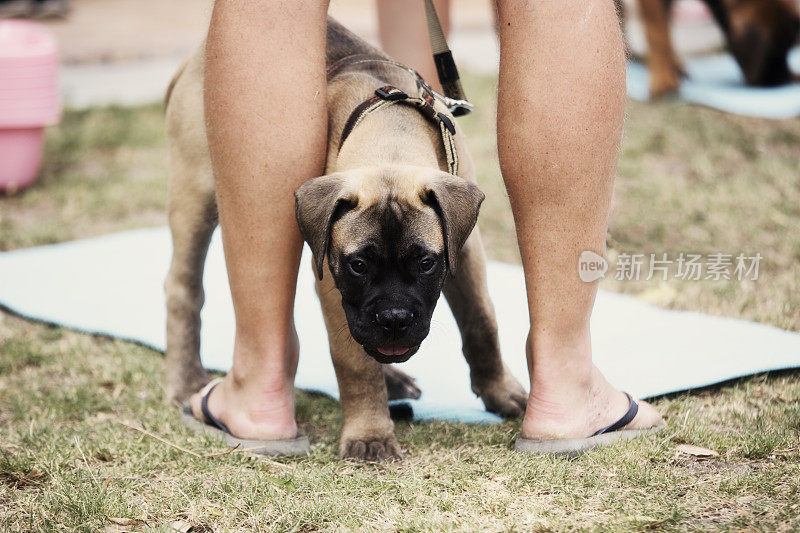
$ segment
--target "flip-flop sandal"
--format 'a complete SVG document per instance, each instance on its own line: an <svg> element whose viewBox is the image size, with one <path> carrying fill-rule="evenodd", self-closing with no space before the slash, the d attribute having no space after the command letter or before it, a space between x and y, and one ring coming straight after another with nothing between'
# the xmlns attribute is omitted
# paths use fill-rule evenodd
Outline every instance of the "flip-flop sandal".
<svg viewBox="0 0 800 533"><path fill-rule="evenodd" d="M586 438L554 440L535 440L520 438L516 439L515 448L516 452L542 454L571 457L576 457L596 448L609 446L618 442L630 440L658 432L666 426L663 422L656 426L645 429L622 429L633 420L638 412L638 403L626 392L630 404L627 412L617 421Z"/></svg>
<svg viewBox="0 0 800 533"><path fill-rule="evenodd" d="M201 410L207 422L196 419L189 405L184 405L181 414L181 422L193 430L221 438L230 446L237 446L237 450L244 450L252 453L271 456L306 455L310 452L310 442L307 436L299 434L293 439L273 440L255 440L243 439L233 436L224 423L213 416L208 408L208 397L222 379L216 379L201 399Z"/></svg>

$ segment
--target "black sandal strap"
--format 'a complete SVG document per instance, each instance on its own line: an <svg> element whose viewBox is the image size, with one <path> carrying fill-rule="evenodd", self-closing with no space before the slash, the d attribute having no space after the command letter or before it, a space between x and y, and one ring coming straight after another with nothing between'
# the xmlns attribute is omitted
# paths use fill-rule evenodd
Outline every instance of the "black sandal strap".
<svg viewBox="0 0 800 533"><path fill-rule="evenodd" d="M229 430L225 424L212 415L208 407L208 399L211 393L216 387L220 382L217 382L204 394L201 400L201 409L202 413L206 420L206 422L227 433L231 434Z"/></svg>
<svg viewBox="0 0 800 533"><path fill-rule="evenodd" d="M619 430L627 425L634 419L638 412L638 403L633 399L631 395L626 392L623 392L629 400L630 405L626 413L617 421L593 434L595 436Z"/></svg>

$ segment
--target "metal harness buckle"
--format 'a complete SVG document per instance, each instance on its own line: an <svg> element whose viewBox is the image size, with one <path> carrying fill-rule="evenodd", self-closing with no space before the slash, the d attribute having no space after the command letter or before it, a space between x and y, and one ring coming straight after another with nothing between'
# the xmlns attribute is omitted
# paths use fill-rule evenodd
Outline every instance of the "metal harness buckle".
<svg viewBox="0 0 800 533"><path fill-rule="evenodd" d="M440 94L434 91L432 91L435 97L441 101L446 106L453 116L461 116L466 115L473 111L474 107L472 103L467 100L456 100Z"/></svg>

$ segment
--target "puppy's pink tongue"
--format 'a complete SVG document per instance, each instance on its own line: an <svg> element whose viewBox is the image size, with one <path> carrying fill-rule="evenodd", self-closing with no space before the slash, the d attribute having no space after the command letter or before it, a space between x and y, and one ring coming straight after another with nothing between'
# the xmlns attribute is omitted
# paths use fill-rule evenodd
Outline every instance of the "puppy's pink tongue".
<svg viewBox="0 0 800 533"><path fill-rule="evenodd" d="M383 355L389 356L398 355L402 355L410 350L407 348L390 348L388 347L384 348L378 347L377 350L379 352Z"/></svg>

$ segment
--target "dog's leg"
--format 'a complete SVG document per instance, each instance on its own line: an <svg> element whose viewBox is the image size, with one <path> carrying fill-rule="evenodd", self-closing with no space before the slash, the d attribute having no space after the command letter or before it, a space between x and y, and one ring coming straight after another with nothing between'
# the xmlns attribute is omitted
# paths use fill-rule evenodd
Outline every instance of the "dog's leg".
<svg viewBox="0 0 800 533"><path fill-rule="evenodd" d="M396 368L389 365L382 365L382 370L384 375L388 396L388 400L413 399L418 399L421 395L421 390L416 386L414 378Z"/></svg>
<svg viewBox="0 0 800 533"><path fill-rule="evenodd" d="M638 0L640 14L644 27L648 48L647 59L650 75L650 92L651 98L659 98L678 89L683 69L675 53L670 35L669 20L669 10L671 3L664 0Z"/></svg>
<svg viewBox="0 0 800 533"><path fill-rule="evenodd" d="M497 326L494 308L489 296L487 286L485 257L479 232L476 228L460 251L457 275L448 279L444 287L443 292L458 324L461 334L464 355L470 367L471 384L473 392L481 397L488 411L494 412L506 417L520 416L524 413L527 397L525 390L512 375L501 359Z"/></svg>
<svg viewBox="0 0 800 533"><path fill-rule="evenodd" d="M199 353L200 345L200 312L204 302L204 293L202 281L205 261L210 240L217 223L217 215L210 166L198 161L183 161L173 149L171 156L171 173L169 207L169 219L173 245L173 257L165 283L167 310L166 373L165 389L167 400L176 400L182 402L208 382L208 375L202 366ZM198 172L209 175L198 176Z"/></svg>
<svg viewBox="0 0 800 533"><path fill-rule="evenodd" d="M362 347L352 339L341 303L341 295L335 287L331 276L325 267L326 273L322 281L317 281L317 290L321 303L330 345L332 359L338 384L343 418L339 449L340 457L371 461L396 460L402 459L402 453L394 433L394 426L389 414L386 383L382 366L363 351Z"/></svg>

